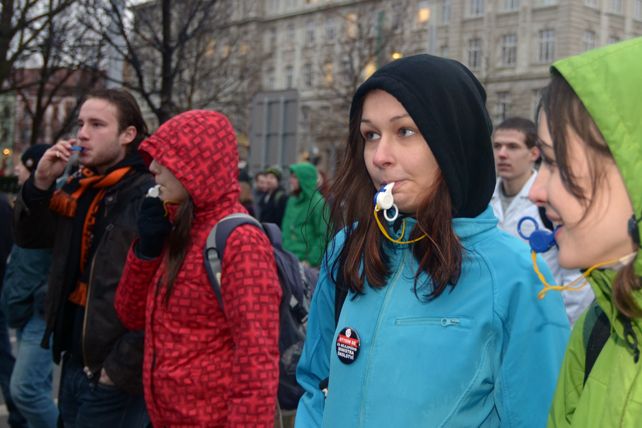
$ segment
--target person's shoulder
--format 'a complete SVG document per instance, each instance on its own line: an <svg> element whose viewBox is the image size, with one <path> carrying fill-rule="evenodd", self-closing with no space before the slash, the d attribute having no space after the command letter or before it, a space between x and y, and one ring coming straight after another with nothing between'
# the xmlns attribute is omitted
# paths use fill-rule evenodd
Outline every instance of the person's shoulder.
<svg viewBox="0 0 642 428"><path fill-rule="evenodd" d="M117 186L115 190L119 191L123 191L129 194L134 198L145 196L149 188L155 185L153 177L149 172L136 169L134 169L122 179L122 186Z"/></svg>
<svg viewBox="0 0 642 428"><path fill-rule="evenodd" d="M523 281L532 282L536 280L535 273L533 269L531 253L529 246L519 238L513 236L497 227L484 231L484 238L477 241L475 246L471 250L472 259L479 259L487 267L492 277L494 286L500 286L505 288L512 284L517 284Z"/></svg>
<svg viewBox="0 0 642 428"><path fill-rule="evenodd" d="M226 241L226 248L225 253L227 253L229 248L232 251L237 251L249 253L255 253L262 251L271 250L272 246L267 235L263 229L253 224L241 224L233 229L229 234Z"/></svg>

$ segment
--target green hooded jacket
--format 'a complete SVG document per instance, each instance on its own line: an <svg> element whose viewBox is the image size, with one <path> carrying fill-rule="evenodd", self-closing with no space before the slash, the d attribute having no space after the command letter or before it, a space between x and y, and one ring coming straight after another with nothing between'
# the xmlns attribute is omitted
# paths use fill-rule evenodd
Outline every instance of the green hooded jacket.
<svg viewBox="0 0 642 428"><path fill-rule="evenodd" d="M306 262L313 267L319 267L326 246L327 234L327 212L324 198L317 189L317 171L313 164L305 162L290 165L290 171L298 179L301 192L297 195L291 194L288 199L282 224L283 247L296 255L302 261Z"/></svg>
<svg viewBox="0 0 642 428"><path fill-rule="evenodd" d="M585 384L584 378L587 336L591 326L591 315L588 311L577 321L571 336L548 421L548 427L642 427L642 361L636 362L642 347L642 319L629 320L619 317L613 302L611 285L617 273L612 270L596 270L588 277L598 303L611 322L611 334L595 363ZM607 142L625 182L637 218L642 218L642 180L639 175L642 170L642 38L637 38L555 62L553 66L568 82L583 102ZM638 252L635 267L636 275L642 275L642 258ZM633 294L637 304L642 308L642 289ZM625 339L624 329L629 330L629 344Z"/></svg>

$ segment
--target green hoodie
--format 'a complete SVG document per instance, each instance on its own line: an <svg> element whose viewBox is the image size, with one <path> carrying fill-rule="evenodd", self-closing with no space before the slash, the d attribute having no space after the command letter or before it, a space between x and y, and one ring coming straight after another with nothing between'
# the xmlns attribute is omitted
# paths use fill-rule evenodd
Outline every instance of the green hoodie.
<svg viewBox="0 0 642 428"><path fill-rule="evenodd" d="M327 219L325 202L323 197L317 189L317 171L313 164L305 162L290 165L290 172L295 175L299 182L300 191L298 195L291 194L288 199L282 224L283 247L296 255L302 261L308 262L310 266L319 267L326 244Z"/></svg>
<svg viewBox="0 0 642 428"><path fill-rule="evenodd" d="M548 427L642 427L642 362L635 362L635 353L642 351L642 319L630 320L633 336L638 344L627 344L624 333L630 321L619 317L613 302L611 285L616 273L611 270L598 270L591 274L589 281L595 293L597 302L609 318L612 328L611 334L584 384L584 374L587 338L590 327L586 313L576 323L569 343L548 422ZM642 38L637 38L556 62L553 66L569 83L580 98L600 130L613 154L628 190L637 218L642 217L642 180L639 175L642 165ZM642 258L639 253L635 263L636 275L642 275ZM634 293L635 300L642 308L642 290Z"/></svg>

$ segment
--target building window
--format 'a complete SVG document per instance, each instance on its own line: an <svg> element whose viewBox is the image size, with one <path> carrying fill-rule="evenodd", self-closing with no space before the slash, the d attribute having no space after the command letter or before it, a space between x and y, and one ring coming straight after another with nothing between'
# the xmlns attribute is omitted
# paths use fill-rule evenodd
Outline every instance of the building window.
<svg viewBox="0 0 642 428"><path fill-rule="evenodd" d="M358 18L356 13L348 13L345 18L345 33L349 39L356 39L358 32Z"/></svg>
<svg viewBox="0 0 642 428"><path fill-rule="evenodd" d="M642 20L642 0L635 0L634 3L634 18L638 20Z"/></svg>
<svg viewBox="0 0 642 428"><path fill-rule="evenodd" d="M584 0L585 7L586 6L594 8L597 8L598 4L598 0Z"/></svg>
<svg viewBox="0 0 642 428"><path fill-rule="evenodd" d="M594 49L596 46L596 33L590 30L588 30L583 33L583 47L584 51Z"/></svg>
<svg viewBox="0 0 642 428"><path fill-rule="evenodd" d="M538 61L541 63L547 63L552 62L555 56L555 30L551 29L539 30L538 41L539 48L538 51Z"/></svg>
<svg viewBox="0 0 642 428"><path fill-rule="evenodd" d="M417 10L417 23L420 24L426 24L430 19L431 13L431 9L427 1L422 1L418 3Z"/></svg>
<svg viewBox="0 0 642 428"><path fill-rule="evenodd" d="M469 67L473 70L477 70L481 67L482 51L482 42L480 38L473 38L468 40L468 63Z"/></svg>
<svg viewBox="0 0 642 428"><path fill-rule="evenodd" d="M537 115L540 102L540 101L545 90L545 88L537 88L539 89L535 89L532 91L531 112L531 117L535 117Z"/></svg>
<svg viewBox="0 0 642 428"><path fill-rule="evenodd" d="M347 54L342 56L340 63L340 69L339 71L341 76L347 81L352 81L355 75L354 68L352 62L352 58Z"/></svg>
<svg viewBox="0 0 642 428"><path fill-rule="evenodd" d="M535 2L535 6L538 7L543 7L555 5L557 4L557 0L536 0Z"/></svg>
<svg viewBox="0 0 642 428"><path fill-rule="evenodd" d="M482 16L484 15L484 0L468 0L469 2L469 16L473 17Z"/></svg>
<svg viewBox="0 0 642 428"><path fill-rule="evenodd" d="M610 12L618 14L621 14L623 9L623 4L622 0L610 0Z"/></svg>
<svg viewBox="0 0 642 428"><path fill-rule="evenodd" d="M294 23L290 21L287 25L286 30L287 38L287 42L292 43L294 43L295 39L295 30Z"/></svg>
<svg viewBox="0 0 642 428"><path fill-rule="evenodd" d="M361 74L361 79L363 80L367 80L377 69L376 65L373 61L369 61L364 68L362 73Z"/></svg>
<svg viewBox="0 0 642 428"><path fill-rule="evenodd" d="M620 41L620 37L619 37L615 35L612 35L608 37L607 44L612 44L616 43Z"/></svg>
<svg viewBox="0 0 642 428"><path fill-rule="evenodd" d="M517 57L517 35L513 33L511 34L507 34L502 36L501 43L501 62L502 66L507 67L511 67L515 66Z"/></svg>
<svg viewBox="0 0 642 428"><path fill-rule="evenodd" d="M303 69L304 84L306 88L308 88L312 87L313 82L312 71L312 64L310 63L305 63Z"/></svg>
<svg viewBox="0 0 642 428"><path fill-rule="evenodd" d="M266 71L265 76L265 82L266 88L270 89L274 89L275 83L275 71L273 67L269 67Z"/></svg>
<svg viewBox="0 0 642 428"><path fill-rule="evenodd" d="M506 91L497 93L497 100L495 108L495 119L498 124L503 121L510 116L510 92Z"/></svg>
<svg viewBox="0 0 642 428"><path fill-rule="evenodd" d="M513 11L518 9L520 4L519 0L503 0L502 7L503 7L503 11Z"/></svg>
<svg viewBox="0 0 642 428"><path fill-rule="evenodd" d="M441 5L441 23L443 24L447 24L449 23L451 14L452 6L451 0L442 0Z"/></svg>
<svg viewBox="0 0 642 428"><path fill-rule="evenodd" d="M325 36L327 41L332 41L335 39L336 35L336 23L335 19L331 18L330 18L326 20L325 25Z"/></svg>
<svg viewBox="0 0 642 428"><path fill-rule="evenodd" d="M311 44L315 43L315 25L314 21L311 19L307 21L306 26L306 43Z"/></svg>
<svg viewBox="0 0 642 428"><path fill-rule="evenodd" d="M394 8L391 13L390 23L390 27L394 33L402 33L405 23L405 15L404 17L405 10L402 8ZM376 27L381 27L378 23Z"/></svg>
<svg viewBox="0 0 642 428"><path fill-rule="evenodd" d="M449 57L449 49L448 45L442 45L440 48L440 56L445 58Z"/></svg>
<svg viewBox="0 0 642 428"><path fill-rule="evenodd" d="M277 31L276 27L271 27L269 31L269 42L270 50L274 49L276 47L277 41Z"/></svg>
<svg viewBox="0 0 642 428"><path fill-rule="evenodd" d="M324 78L325 82L328 86L332 84L334 80L334 70L333 63L331 62L326 62L324 65Z"/></svg>
<svg viewBox="0 0 642 428"><path fill-rule="evenodd" d="M294 77L293 66L288 64L285 68L285 78L286 88L293 88L293 83Z"/></svg>

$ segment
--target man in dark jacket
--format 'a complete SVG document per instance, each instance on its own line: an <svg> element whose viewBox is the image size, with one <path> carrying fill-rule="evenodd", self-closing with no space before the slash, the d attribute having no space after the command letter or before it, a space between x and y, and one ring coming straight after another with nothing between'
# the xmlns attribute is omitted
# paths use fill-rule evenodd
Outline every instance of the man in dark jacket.
<svg viewBox="0 0 642 428"><path fill-rule="evenodd" d="M280 169L276 167L270 167L264 171L266 183L266 190L259 202L259 219L261 222L276 223L280 228L282 222L288 197L287 193L280 184L282 174Z"/></svg>
<svg viewBox="0 0 642 428"><path fill-rule="evenodd" d="M147 128L135 99L127 91L111 89L91 92L79 110L77 139L59 141L44 154L31 178L26 182L18 196L15 209L16 243L25 248L54 248L46 302L46 330L42 345L49 346L48 339L53 332L53 357L57 364L62 358L63 366L59 402L60 414L65 427L137 427L145 425L147 419L142 392L141 376L143 332L128 331L119 320L113 305L114 294L121 275L128 249L136 236L136 221L142 200L153 181L136 150L138 145L147 134ZM77 152L82 167L57 189L55 184Z"/></svg>

